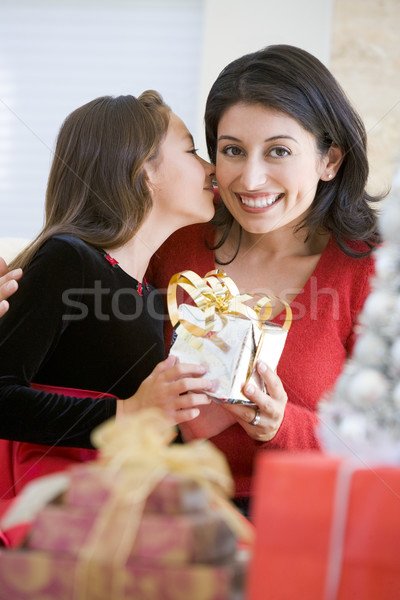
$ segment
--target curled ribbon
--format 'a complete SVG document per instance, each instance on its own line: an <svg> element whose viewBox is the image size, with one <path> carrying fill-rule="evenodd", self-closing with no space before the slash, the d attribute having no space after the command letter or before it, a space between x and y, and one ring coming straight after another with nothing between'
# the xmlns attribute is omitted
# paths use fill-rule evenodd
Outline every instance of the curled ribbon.
<svg viewBox="0 0 400 600"><path fill-rule="evenodd" d="M142 410L122 421L110 420L98 427L92 434L93 444L100 449L100 462L104 462L105 468L120 471L121 479L109 499L102 508L87 542L81 550L76 574L74 600L91 600L91 585L102 580L104 565L110 566L110 560L117 573L118 566L125 564L135 540L147 498L159 482L170 473L198 482L209 494L213 506L222 516L241 542L252 544L254 537L254 528L227 499L233 495L234 485L225 456L211 443L205 440L197 440L184 444L169 444L177 433L172 418L167 417L160 409L151 408ZM112 599L117 599L125 597L119 587L121 578L115 577L112 582ZM116 517L124 505L128 508L122 521Z"/></svg>
<svg viewBox="0 0 400 600"><path fill-rule="evenodd" d="M288 331L292 322L292 312L288 303L276 296L262 296L252 308L244 303L254 297L248 294L240 294L236 284L221 270L210 271L202 278L190 269L177 273L171 277L167 292L167 301L170 320L177 334L181 336L187 343L197 350L201 350L203 346L201 338L205 336L213 329L216 312L220 315L227 314L240 316L255 321L261 330L261 334L254 358L248 369L244 388L248 383L256 366L262 346L265 334L269 326L276 328L276 324L271 324L270 319L272 312L272 301L277 300L285 307L286 313L285 323L279 328L284 331ZM177 300L177 290L178 286L185 290L204 314L204 328L180 318Z"/></svg>

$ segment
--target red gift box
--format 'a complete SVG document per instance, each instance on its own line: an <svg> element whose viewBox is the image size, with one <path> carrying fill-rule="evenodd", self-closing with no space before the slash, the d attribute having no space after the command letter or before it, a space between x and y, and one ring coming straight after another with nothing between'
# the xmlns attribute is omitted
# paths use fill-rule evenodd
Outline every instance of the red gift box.
<svg viewBox="0 0 400 600"><path fill-rule="evenodd" d="M313 453L291 454L269 453L258 456L255 475L253 518L256 529L256 539L249 571L247 600L292 600L296 598L307 600L396 600L400 599L400 469L388 466L370 467L345 459Z"/></svg>

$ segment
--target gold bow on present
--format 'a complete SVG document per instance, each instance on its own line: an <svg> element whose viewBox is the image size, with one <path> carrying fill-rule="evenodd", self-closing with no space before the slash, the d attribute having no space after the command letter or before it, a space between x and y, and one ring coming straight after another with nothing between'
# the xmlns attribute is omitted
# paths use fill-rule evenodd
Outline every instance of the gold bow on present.
<svg viewBox="0 0 400 600"><path fill-rule="evenodd" d="M286 307L286 319L281 329L285 331L289 330L292 320L292 312L288 303L274 296L265 296L258 300L253 308L249 307L245 302L254 298L251 294L240 294L236 284L222 270L214 270L209 272L202 278L189 269L172 275L167 292L168 310L171 322L177 334L193 347L200 350L203 346L199 338L203 337L212 330L215 319L215 313L235 315L239 315L248 319L254 319L261 330L264 330L272 313L272 300L278 300ZM205 328L200 327L180 318L177 302L177 286L182 287L190 296L198 307L202 310L205 320Z"/></svg>
<svg viewBox="0 0 400 600"><path fill-rule="evenodd" d="M96 597L93 586L102 580L103 565L118 567L125 564L135 540L147 498L161 480L169 473L196 481L209 493L213 508L219 511L238 539L250 545L254 538L254 528L226 498L233 496L234 486L226 458L212 443L205 440L197 440L184 444L170 444L177 432L173 420L157 407L139 411L135 414L120 421L111 419L94 430L92 437L93 444L100 449L99 469L104 463L104 468L117 471L121 476L111 496L101 509L87 542L81 550L76 574L74 600L88 600ZM123 598L119 588L120 582L116 576L113 580L113 599ZM128 507L126 521L116 517L124 505Z"/></svg>
<svg viewBox="0 0 400 600"><path fill-rule="evenodd" d="M277 300L285 307L286 315L284 324L279 328L283 331L288 331L292 322L292 312L288 303L275 296L262 296L252 308L244 303L255 298L248 294L240 294L236 284L221 270L210 271L202 278L190 269L177 273L171 277L167 292L167 301L170 320L177 334L186 342L197 350L202 350L203 344L201 340L213 329L216 312L220 315L236 315L256 322L261 331L261 335L252 361L249 365L244 387L249 383L256 366L268 326L277 327L269 321L272 313L272 301ZM204 328L180 318L177 302L177 291L178 285L186 291L204 314Z"/></svg>

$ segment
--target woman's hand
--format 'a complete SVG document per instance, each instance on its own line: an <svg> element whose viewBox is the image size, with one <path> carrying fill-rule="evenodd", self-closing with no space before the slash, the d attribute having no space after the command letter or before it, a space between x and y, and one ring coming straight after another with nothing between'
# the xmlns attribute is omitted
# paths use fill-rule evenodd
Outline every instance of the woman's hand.
<svg viewBox="0 0 400 600"><path fill-rule="evenodd" d="M277 433L283 420L287 399L287 395L280 379L268 366L261 362L257 363L257 370L264 382L267 390L266 394L251 384L246 387L244 391L247 398L253 402L257 406L235 405L231 404L223 405L225 409L235 416L237 421L254 440L262 442L267 442L272 440Z"/></svg>
<svg viewBox="0 0 400 600"><path fill-rule="evenodd" d="M126 400L117 400L117 419L143 408L156 407L160 408L172 417L177 424L194 419L200 414L198 406L208 404L212 401L206 393L216 388L216 382L202 378L207 369L202 365L178 363L176 357L170 356L165 360L159 363L152 372L142 383L135 394Z"/></svg>
<svg viewBox="0 0 400 600"><path fill-rule="evenodd" d="M9 307L9 303L7 302L7 298L11 296L18 288L17 280L19 280L22 275L22 269L16 269L9 272L7 265L2 257L0 257L0 317L2 317L7 311Z"/></svg>

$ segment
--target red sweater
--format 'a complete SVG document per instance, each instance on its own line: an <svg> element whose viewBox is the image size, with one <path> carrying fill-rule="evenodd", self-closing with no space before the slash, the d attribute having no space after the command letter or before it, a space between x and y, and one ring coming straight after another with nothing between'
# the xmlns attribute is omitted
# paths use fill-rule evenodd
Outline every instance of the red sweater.
<svg viewBox="0 0 400 600"><path fill-rule="evenodd" d="M262 450L278 449L295 451L319 449L315 428L318 401L333 385L341 371L346 358L351 352L354 342L354 325L370 289L370 278L374 271L374 261L371 256L355 259L344 254L331 237L315 269L301 292L291 304L293 321L277 370L288 396L288 400L282 424L274 439L266 443L255 442L238 423L212 438L213 443L226 455L235 480L237 496L249 496L255 452ZM161 247L152 259L147 275L149 281L162 292L166 292L171 275L190 268L201 276L215 268L213 251L208 250L205 244L205 237L208 226L195 225L178 230ZM167 319L165 323L165 347L169 348L172 335L171 325ZM366 250L364 243L352 243L353 247L359 250Z"/></svg>

